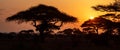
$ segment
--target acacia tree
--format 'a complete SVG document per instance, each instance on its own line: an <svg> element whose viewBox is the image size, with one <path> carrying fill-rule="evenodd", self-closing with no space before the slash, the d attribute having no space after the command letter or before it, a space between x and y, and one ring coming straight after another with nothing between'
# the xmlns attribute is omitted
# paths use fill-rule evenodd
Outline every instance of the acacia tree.
<svg viewBox="0 0 120 50"><path fill-rule="evenodd" d="M113 21L114 22L118 22L119 21L120 23L119 18L120 20L120 14L117 12L120 12L120 1L118 0L114 0L116 1L108 5L101 5L93 6L92 8L97 11L105 12L109 12L107 14L103 15L100 16L103 17L109 20L110 20L111 17ZM112 12L112 13L111 14L111 12ZM116 19L117 19L117 20L116 21Z"/></svg>
<svg viewBox="0 0 120 50"><path fill-rule="evenodd" d="M110 29L113 27L113 22L109 20L99 17L96 17L96 18L85 21L81 26L83 29L83 30L87 31L93 31L93 32L98 34L98 30L101 29L105 29L103 30ZM85 30L85 29L86 29L87 30ZM90 32L88 32L88 33L89 33Z"/></svg>
<svg viewBox="0 0 120 50"><path fill-rule="evenodd" d="M115 28L118 29L119 31L120 27L118 26L120 22L120 14L118 12L120 12L120 0L115 0L116 1L108 5L97 5L92 7L93 9L97 11L101 11L101 12L107 12L107 14L102 15L100 17L101 17L108 20L111 20L114 23L114 27L113 28ZM111 31L112 28L110 29L110 28L108 28L108 31L107 32ZM110 25L108 25L109 27ZM112 26L111 27L112 27Z"/></svg>
<svg viewBox="0 0 120 50"><path fill-rule="evenodd" d="M33 7L30 8L30 9L23 11L20 12L14 15L7 18L6 20L9 21L16 21L18 23L28 22L32 22L32 24L36 29L37 30L40 32L40 36L43 40L44 38L45 31L46 32L51 31L53 29L60 29L60 28L64 23L75 22L77 21L77 18L74 17L66 14L60 11L56 8L52 6L49 6L41 4L40 5Z"/></svg>

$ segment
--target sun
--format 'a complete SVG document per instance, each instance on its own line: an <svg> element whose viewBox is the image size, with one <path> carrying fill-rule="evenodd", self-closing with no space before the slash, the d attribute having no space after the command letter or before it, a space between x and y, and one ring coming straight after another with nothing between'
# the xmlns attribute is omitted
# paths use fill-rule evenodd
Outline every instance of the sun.
<svg viewBox="0 0 120 50"><path fill-rule="evenodd" d="M94 17L92 16L89 17L90 19L94 19Z"/></svg>

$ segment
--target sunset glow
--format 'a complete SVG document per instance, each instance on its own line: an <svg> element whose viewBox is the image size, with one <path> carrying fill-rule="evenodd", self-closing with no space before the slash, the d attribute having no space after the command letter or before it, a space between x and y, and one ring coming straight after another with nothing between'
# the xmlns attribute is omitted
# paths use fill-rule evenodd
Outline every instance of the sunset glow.
<svg viewBox="0 0 120 50"><path fill-rule="evenodd" d="M90 16L90 19L94 19L96 17Z"/></svg>
<svg viewBox="0 0 120 50"><path fill-rule="evenodd" d="M97 16L101 14L101 12L98 12L92 9L91 6L94 6L100 4L108 4L112 2L114 0L103 0L105 1L101 0L63 0L65 1L61 0L34 0L36 1L32 0L11 0L13 1L9 0L0 0L0 7L1 5L0 11L1 9L0 14L1 19L0 17L0 21L2 30L1 28L0 31L5 32L7 32L16 31L16 32L22 29L33 29L34 27L30 25L25 23L21 25L16 24L15 22L13 23L14 22L10 23L7 23L5 20L6 18L19 12L22 11L29 9L31 7L36 6L40 4L43 4L56 7L57 8L61 11L67 13L67 14L78 18L80 22L76 24L78 26L71 26L70 24L66 26L62 27L65 28L70 26L71 27L75 27L79 28L80 25L85 21L89 19L93 19L95 15L96 16ZM94 14L94 16L89 16L90 14ZM29 26L26 26L27 25ZM11 29L12 28L14 29Z"/></svg>
<svg viewBox="0 0 120 50"><path fill-rule="evenodd" d="M97 50L95 49L104 50L120 50L120 0L0 0L0 45L0 50L41 50Z"/></svg>

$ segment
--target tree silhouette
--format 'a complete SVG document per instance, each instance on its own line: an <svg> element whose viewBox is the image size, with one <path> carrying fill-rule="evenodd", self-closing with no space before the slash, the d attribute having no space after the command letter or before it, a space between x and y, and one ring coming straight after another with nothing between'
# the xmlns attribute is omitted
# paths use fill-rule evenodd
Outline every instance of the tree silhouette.
<svg viewBox="0 0 120 50"><path fill-rule="evenodd" d="M34 31L30 29L31 30L22 30L18 33L28 34L30 34L34 33Z"/></svg>
<svg viewBox="0 0 120 50"><path fill-rule="evenodd" d="M40 5L33 7L30 8L30 9L23 11L20 12L14 15L7 18L6 20L9 21L16 21L19 25L19 23L28 22L32 22L32 24L36 29L36 30L40 32L40 35L41 39L44 39L44 33L52 30L53 29L60 29L61 26L65 23L72 22L76 22L77 20L78 19L74 17L66 14L60 11L56 8L52 6L49 6L41 4Z"/></svg>
<svg viewBox="0 0 120 50"><path fill-rule="evenodd" d="M73 34L77 35L81 35L82 33L78 28L74 28L73 30Z"/></svg>
<svg viewBox="0 0 120 50"><path fill-rule="evenodd" d="M62 32L65 32L63 33L69 36L73 34L73 29L69 28L67 29L66 29Z"/></svg>
<svg viewBox="0 0 120 50"><path fill-rule="evenodd" d="M114 0L116 1L108 5L101 5L93 6L92 8L97 11L105 12L109 12L107 14L103 15L100 16L103 17L109 20L111 20L112 17L112 21L116 22L120 22L120 14L117 12L120 12L120 1L118 0Z"/></svg>
<svg viewBox="0 0 120 50"><path fill-rule="evenodd" d="M120 27L117 25L120 25L119 22L120 24L120 13L119 15L120 9L120 0L114 0L116 1L108 5L101 5L93 6L92 8L97 11L106 12L108 13L104 15L99 16L101 17L108 20L112 21L114 24L111 25L113 25L112 28L114 28L118 30L119 30ZM107 32L110 32L111 31L108 27L109 31L105 31ZM109 26L109 25L108 24L108 26Z"/></svg>
<svg viewBox="0 0 120 50"><path fill-rule="evenodd" d="M94 6L91 8L93 8L98 11L107 12L120 12L120 1L118 0L114 0L116 1L108 5L100 5Z"/></svg>
<svg viewBox="0 0 120 50"><path fill-rule="evenodd" d="M86 31L93 31L98 34L98 29L102 29L107 30L105 29L110 30L113 28L113 22L109 20L99 17L98 17L94 18L95 19L85 21L81 26L82 28L83 26L83 32L85 30ZM88 32L88 33L89 33L90 32Z"/></svg>

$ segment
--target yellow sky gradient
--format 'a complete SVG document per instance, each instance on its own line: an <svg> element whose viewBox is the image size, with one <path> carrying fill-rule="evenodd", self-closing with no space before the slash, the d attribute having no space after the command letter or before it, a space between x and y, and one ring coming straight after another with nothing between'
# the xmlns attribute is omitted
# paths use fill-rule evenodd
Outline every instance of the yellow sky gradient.
<svg viewBox="0 0 120 50"><path fill-rule="evenodd" d="M91 16L95 17L104 13L98 12L96 11L91 8L91 6L94 6L100 4L108 4L113 2L115 0L0 0L0 32L17 32L24 29L33 29L32 25L31 27L30 24L26 24L26 23L19 25L14 22L6 22L5 19L6 18L10 16L15 14L20 11L25 10L33 6L39 5L40 4L44 4L56 7L57 8L61 11L62 11L70 15L77 17L80 22L76 24L71 25L67 24L67 26L62 27L65 28L66 28L70 26L71 27L79 27L81 23L82 24L85 20L88 20Z"/></svg>

